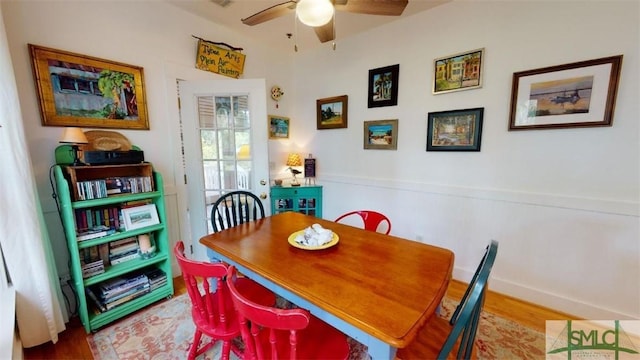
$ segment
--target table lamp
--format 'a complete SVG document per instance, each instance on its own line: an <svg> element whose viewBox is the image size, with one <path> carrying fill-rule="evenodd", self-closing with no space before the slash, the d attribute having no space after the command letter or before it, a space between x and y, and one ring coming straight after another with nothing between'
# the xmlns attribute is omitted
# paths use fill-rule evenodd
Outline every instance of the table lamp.
<svg viewBox="0 0 640 360"><path fill-rule="evenodd" d="M302 172L298 170L291 167L296 166L302 166L302 161L300 155L296 153L290 153L288 156L286 164L289 168L288 169L292 172L293 178L291 182L291 186L300 186L300 182L299 184L295 176L301 173Z"/></svg>
<svg viewBox="0 0 640 360"><path fill-rule="evenodd" d="M63 136L59 143L67 144L71 144L71 150L73 153L73 161L72 166L82 166L87 165L80 161L78 156L79 148L78 144L87 144L88 140L84 133L80 128L74 127L67 127L64 131Z"/></svg>

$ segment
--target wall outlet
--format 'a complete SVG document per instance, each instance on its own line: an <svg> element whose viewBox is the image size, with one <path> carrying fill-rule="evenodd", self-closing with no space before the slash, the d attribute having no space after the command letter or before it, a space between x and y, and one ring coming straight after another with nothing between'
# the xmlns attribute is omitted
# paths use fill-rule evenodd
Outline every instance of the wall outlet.
<svg viewBox="0 0 640 360"><path fill-rule="evenodd" d="M67 284L71 279L70 275L68 274L63 274L59 276L61 285L67 285Z"/></svg>

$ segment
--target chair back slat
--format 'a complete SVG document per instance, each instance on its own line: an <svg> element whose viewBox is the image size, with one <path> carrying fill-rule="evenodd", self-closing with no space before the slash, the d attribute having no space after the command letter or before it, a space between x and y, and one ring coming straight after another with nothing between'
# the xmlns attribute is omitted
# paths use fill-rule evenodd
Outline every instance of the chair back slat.
<svg viewBox="0 0 640 360"><path fill-rule="evenodd" d="M223 195L213 204L211 212L211 220L213 231L216 232L248 222L263 218L265 217L264 207L261 200L257 196L250 192L242 190L238 190L227 193Z"/></svg>
<svg viewBox="0 0 640 360"><path fill-rule="evenodd" d="M446 359L460 338L456 359L467 359L471 357L473 346L482 309L489 276L495 260L498 248L498 242L493 240L487 248L477 269L460 303L456 309L452 318L451 323L453 326L438 355L438 359Z"/></svg>

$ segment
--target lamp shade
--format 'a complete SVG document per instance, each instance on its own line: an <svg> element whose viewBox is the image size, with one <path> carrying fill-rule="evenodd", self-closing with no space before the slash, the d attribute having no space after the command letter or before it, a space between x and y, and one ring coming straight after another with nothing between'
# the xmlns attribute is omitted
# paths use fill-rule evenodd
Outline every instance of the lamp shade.
<svg viewBox="0 0 640 360"><path fill-rule="evenodd" d="M288 166L302 166L302 161L300 155L296 153L292 153L288 155L288 156L286 164Z"/></svg>
<svg viewBox="0 0 640 360"><path fill-rule="evenodd" d="M249 144L245 144L240 146L237 152L236 157L239 160L249 160L250 158L250 146Z"/></svg>
<svg viewBox="0 0 640 360"><path fill-rule="evenodd" d="M332 18L334 14L334 7L330 0L299 0L296 6L296 14L299 20L305 25L315 27L321 26L327 24Z"/></svg>
<svg viewBox="0 0 640 360"><path fill-rule="evenodd" d="M88 140L84 132L80 128L74 127L67 127L64 131L62 138L59 142L61 143L78 144L87 144Z"/></svg>

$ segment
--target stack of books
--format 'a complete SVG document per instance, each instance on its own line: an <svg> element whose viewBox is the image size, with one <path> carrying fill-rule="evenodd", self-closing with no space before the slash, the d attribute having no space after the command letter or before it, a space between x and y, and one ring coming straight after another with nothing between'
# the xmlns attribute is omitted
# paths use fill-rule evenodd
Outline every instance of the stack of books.
<svg viewBox="0 0 640 360"><path fill-rule="evenodd" d="M154 291L154 290L167 284L167 278L166 274L162 269L158 268L153 268L146 271L145 274L148 277L150 286L150 291Z"/></svg>
<svg viewBox="0 0 640 360"><path fill-rule="evenodd" d="M80 249L80 258L82 273L83 278L88 278L92 276L100 274L105 272L105 268L103 258L101 257L100 250L98 246L92 246L92 247Z"/></svg>
<svg viewBox="0 0 640 360"><path fill-rule="evenodd" d="M94 303L97 309L101 312L107 311L143 295L148 293L150 290L149 280L145 274L137 273L127 277L119 277L105 281L93 287L87 287L87 295Z"/></svg>
<svg viewBox="0 0 640 360"><path fill-rule="evenodd" d="M83 241L97 238L113 234L117 231L104 225L100 225L87 229L78 230L76 234L76 241Z"/></svg>
<svg viewBox="0 0 640 360"><path fill-rule="evenodd" d="M109 243L109 260L111 265L116 265L128 261L139 258L140 256L139 251L139 247L137 237L133 236L121 240L113 241Z"/></svg>

